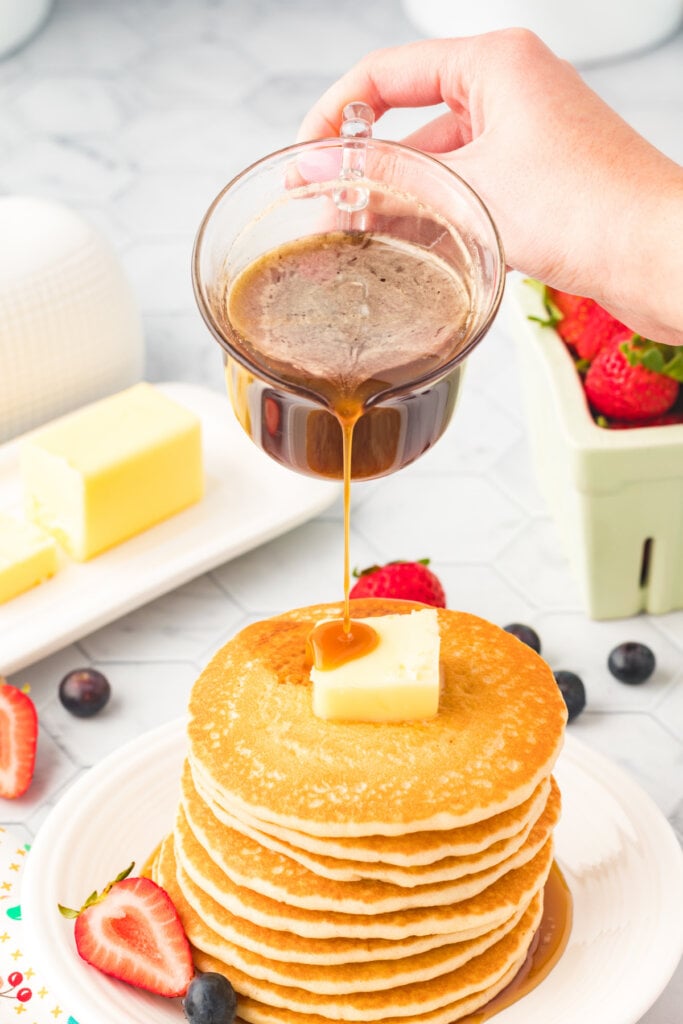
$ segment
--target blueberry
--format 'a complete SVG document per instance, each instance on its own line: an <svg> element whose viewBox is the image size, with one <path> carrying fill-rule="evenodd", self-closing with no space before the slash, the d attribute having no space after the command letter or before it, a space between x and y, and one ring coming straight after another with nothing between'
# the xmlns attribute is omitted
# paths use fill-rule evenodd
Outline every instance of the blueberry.
<svg viewBox="0 0 683 1024"><path fill-rule="evenodd" d="M554 673L555 678L566 704L568 712L568 721L572 721L584 708L586 704L586 696L584 684L580 677L571 671L559 670Z"/></svg>
<svg viewBox="0 0 683 1024"><path fill-rule="evenodd" d="M85 668L72 671L63 678L59 686L59 698L64 707L75 716L83 718L91 717L101 710L108 702L111 690L108 680L102 673L94 669Z"/></svg>
<svg viewBox="0 0 683 1024"><path fill-rule="evenodd" d="M522 642L539 654L541 650L541 643L538 634L530 627L526 625L518 623L511 623L504 627L505 631L517 637Z"/></svg>
<svg viewBox="0 0 683 1024"><path fill-rule="evenodd" d="M230 982L221 974L214 972L199 973L191 982L183 1002L185 1015L190 1024L233 1024L236 1014L237 1000L235 992Z"/></svg>
<svg viewBox="0 0 683 1024"><path fill-rule="evenodd" d="M608 658L608 667L611 673L619 680L627 684L636 685L644 682L653 674L656 664L655 656L650 648L639 642L625 642L613 649Z"/></svg>

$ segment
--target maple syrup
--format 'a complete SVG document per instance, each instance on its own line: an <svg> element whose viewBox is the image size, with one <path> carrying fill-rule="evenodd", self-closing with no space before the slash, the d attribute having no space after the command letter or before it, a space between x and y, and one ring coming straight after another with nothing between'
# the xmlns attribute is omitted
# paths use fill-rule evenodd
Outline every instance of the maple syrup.
<svg viewBox="0 0 683 1024"><path fill-rule="evenodd" d="M551 971L560 958L568 942L572 924L572 900L570 891L557 863L553 862L545 887L542 920L530 947L524 963L512 981L486 1005L474 1013L458 1020L458 1024L483 1024L506 1007L516 1002L539 985Z"/></svg>
<svg viewBox="0 0 683 1024"><path fill-rule="evenodd" d="M379 638L377 632L368 624L355 620L350 620L348 631L343 619L320 622L309 635L308 642L310 649L309 662L321 670L330 670L368 654L378 646Z"/></svg>
<svg viewBox="0 0 683 1024"><path fill-rule="evenodd" d="M457 270L423 246L361 232L338 231L302 237L265 253L246 267L224 291L213 315L240 359L226 355L226 377L233 406L244 429L269 455L290 468L313 475L344 480L344 636L319 641L319 655L327 664L360 656L351 637L349 603L349 529L351 480L368 479L391 473L423 454L442 434L452 415L462 372L458 364L438 378L439 371L453 360L470 339L472 308L470 270L464 263ZM259 365L258 377L248 367Z"/></svg>
<svg viewBox="0 0 683 1024"><path fill-rule="evenodd" d="M471 334L472 304L468 267L463 265L458 273L444 261L420 246L386 237L354 232L333 232L300 238L268 252L247 266L227 288L214 312L216 321L244 363L227 355L228 386L240 422L252 439L277 461L302 473L334 479L343 478L344 424L355 424L350 476L355 480L376 478L402 468L427 450L442 434L453 413L461 376L460 366L421 387L415 383L441 370L465 347ZM258 376L249 370L249 364L260 367Z"/></svg>

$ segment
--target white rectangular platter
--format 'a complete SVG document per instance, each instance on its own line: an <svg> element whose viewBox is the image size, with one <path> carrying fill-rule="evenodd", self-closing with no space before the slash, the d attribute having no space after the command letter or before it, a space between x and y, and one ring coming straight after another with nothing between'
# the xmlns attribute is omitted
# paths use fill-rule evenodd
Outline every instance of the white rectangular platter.
<svg viewBox="0 0 683 1024"><path fill-rule="evenodd" d="M306 521L328 507L340 493L340 486L291 472L270 459L248 439L234 417L227 396L197 385L176 382L158 385L166 394L199 415L202 423L206 492L201 502L86 563L78 564L64 557L55 577L0 606L0 674L9 675L168 591ZM21 515L22 502L19 472L19 438L0 447L0 510Z"/></svg>

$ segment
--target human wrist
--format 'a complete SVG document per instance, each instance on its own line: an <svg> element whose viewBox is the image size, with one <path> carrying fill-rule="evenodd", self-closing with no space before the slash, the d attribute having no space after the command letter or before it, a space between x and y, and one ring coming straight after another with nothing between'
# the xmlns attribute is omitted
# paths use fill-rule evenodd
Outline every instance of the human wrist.
<svg viewBox="0 0 683 1024"><path fill-rule="evenodd" d="M647 162L642 174L629 180L626 194L619 196L620 210L611 209L613 223L607 234L608 239L603 294L595 297L617 317L639 334L671 344L683 344L683 168L654 150L657 155Z"/></svg>

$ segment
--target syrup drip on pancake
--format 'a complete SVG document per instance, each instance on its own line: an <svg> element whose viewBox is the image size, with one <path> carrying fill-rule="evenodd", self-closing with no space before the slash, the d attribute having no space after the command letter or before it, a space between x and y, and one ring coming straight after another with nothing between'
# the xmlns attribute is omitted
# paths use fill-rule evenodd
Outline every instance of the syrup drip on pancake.
<svg viewBox="0 0 683 1024"><path fill-rule="evenodd" d="M375 629L365 623L352 620L347 625L343 618L319 624L311 632L308 639L310 650L310 660L315 667L321 670L329 670L368 654L378 646L379 638Z"/></svg>
<svg viewBox="0 0 683 1024"><path fill-rule="evenodd" d="M483 1024L506 1007L516 1002L539 985L558 962L568 942L572 923L572 900L571 893L557 863L554 861L544 888L543 916L524 963L511 982L496 996L477 1012L462 1019L458 1024Z"/></svg>

